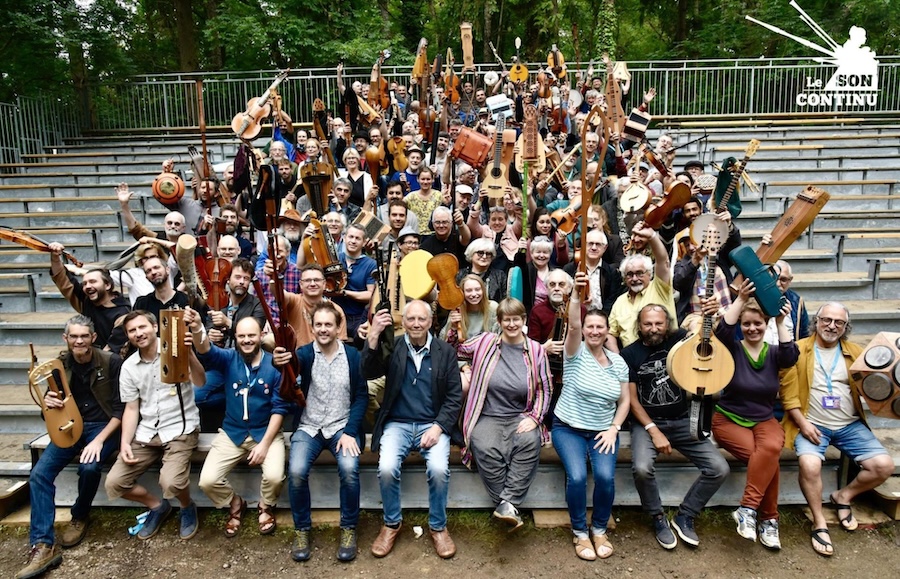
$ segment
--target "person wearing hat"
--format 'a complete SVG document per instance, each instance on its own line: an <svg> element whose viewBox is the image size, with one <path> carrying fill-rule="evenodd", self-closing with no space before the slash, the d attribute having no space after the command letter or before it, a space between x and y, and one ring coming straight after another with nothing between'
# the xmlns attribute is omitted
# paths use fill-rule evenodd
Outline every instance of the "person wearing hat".
<svg viewBox="0 0 900 579"><path fill-rule="evenodd" d="M288 259L288 263L296 266L298 253L301 247L303 229L309 222L303 220L300 212L296 209L288 209L278 218L277 223L281 230L281 234L290 244L290 249ZM257 263L258 270L268 257L268 247L266 246L260 251ZM300 202L307 200L305 196L298 200L298 205L304 205ZM307 207L304 211L309 211Z"/></svg>
<svg viewBox="0 0 900 579"><path fill-rule="evenodd" d="M705 166L701 161L697 160L692 160L687 162L684 166L685 171L691 174L691 175L695 182L704 172Z"/></svg>
<svg viewBox="0 0 900 579"><path fill-rule="evenodd" d="M455 187L455 210L459 210L462 214L464 221L467 221L471 207L471 203L474 195L474 191L472 187L464 184L457 184Z"/></svg>
<svg viewBox="0 0 900 579"><path fill-rule="evenodd" d="M399 253L399 259L401 262L403 258L411 252L419 249L420 240L420 236L417 230L407 226L402 229L397 237L397 246Z"/></svg>

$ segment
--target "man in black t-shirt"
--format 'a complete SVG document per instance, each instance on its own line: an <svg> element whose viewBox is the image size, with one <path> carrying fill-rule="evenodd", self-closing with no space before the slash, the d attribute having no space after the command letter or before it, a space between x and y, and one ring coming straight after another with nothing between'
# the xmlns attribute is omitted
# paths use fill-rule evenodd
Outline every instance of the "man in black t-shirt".
<svg viewBox="0 0 900 579"><path fill-rule="evenodd" d="M666 361L669 350L687 334L684 330L671 331L668 311L661 305L651 304L642 308L638 316L638 332L640 339L622 350L621 355L629 367L632 423L631 445L633 456L633 475L643 508L653 519L657 541L664 549L674 549L677 543L673 528L687 545L698 546L699 539L694 529L694 520L709 500L724 482L729 472L728 464L709 439L694 440L691 434L689 414L690 401L685 391L676 386L667 372ZM701 474L689 490L670 526L664 514L655 473L655 461L660 452L670 454L674 447L700 469Z"/></svg>

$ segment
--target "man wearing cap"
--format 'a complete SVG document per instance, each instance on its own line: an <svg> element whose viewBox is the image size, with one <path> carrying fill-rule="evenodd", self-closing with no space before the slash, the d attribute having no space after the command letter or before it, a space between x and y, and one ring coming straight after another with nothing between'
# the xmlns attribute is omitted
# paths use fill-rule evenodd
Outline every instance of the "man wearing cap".
<svg viewBox="0 0 900 579"><path fill-rule="evenodd" d="M471 203L475 192L471 186L463 184L457 184L455 187L455 209L462 213L463 221L467 223L471 207Z"/></svg>
<svg viewBox="0 0 900 579"><path fill-rule="evenodd" d="M297 209L288 209L282 216L278 218L278 224L281 229L282 235L289 243L288 263L296 266L298 253L301 249L302 236L303 228L309 223L303 221L301 214ZM268 247L265 247L259 254L257 262L257 269L261 269L263 263L269 258L268 253ZM303 202L307 198L303 196L299 201Z"/></svg>
<svg viewBox="0 0 900 579"><path fill-rule="evenodd" d="M701 161L697 160L692 160L687 162L684 166L684 171L688 172L692 177L696 181L704 172L704 165Z"/></svg>

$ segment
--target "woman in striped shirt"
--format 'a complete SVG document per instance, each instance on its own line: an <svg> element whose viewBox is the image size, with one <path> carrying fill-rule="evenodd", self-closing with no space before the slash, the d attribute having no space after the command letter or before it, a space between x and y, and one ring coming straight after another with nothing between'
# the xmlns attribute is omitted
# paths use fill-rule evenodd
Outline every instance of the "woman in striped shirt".
<svg viewBox="0 0 900 579"><path fill-rule="evenodd" d="M582 328L580 295L587 282L587 275L580 271L575 278L575 288L569 303L568 331L564 345L563 388L554 412L552 442L566 470L566 497L573 532L576 555L585 560L610 557L614 551L606 533L614 496L614 476L619 443L618 434L629 412L628 367L620 356L604 348L608 332L608 318L599 307L591 306L586 313ZM587 481L586 456L590 459L594 479L592 526L593 544L589 538L587 521L586 485Z"/></svg>
<svg viewBox="0 0 900 579"><path fill-rule="evenodd" d="M472 362L471 383L463 417L463 462L471 468L473 458L483 482L496 507L493 516L511 525L513 531L524 524L518 511L537 472L541 446L550 440L542 421L549 407L552 380L547 356L541 344L528 338L522 331L526 321L526 307L517 300L509 298L501 301L497 308L497 318L501 334L486 332L457 346L459 358ZM447 341L458 344L455 330L451 330Z"/></svg>

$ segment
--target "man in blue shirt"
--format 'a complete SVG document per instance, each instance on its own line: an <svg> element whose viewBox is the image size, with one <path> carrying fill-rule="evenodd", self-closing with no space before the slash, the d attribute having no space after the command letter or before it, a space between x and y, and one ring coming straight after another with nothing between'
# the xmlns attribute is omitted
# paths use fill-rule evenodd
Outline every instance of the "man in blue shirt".
<svg viewBox="0 0 900 579"><path fill-rule="evenodd" d="M375 280L373 273L377 268L377 264L375 260L363 254L363 249L366 243L366 232L363 226L356 224L351 224L344 234L344 244L343 251L339 252L339 258L348 274L346 287L333 299L342 309L347 317L347 336L355 336L357 329L367 318L367 308L374 292Z"/></svg>
<svg viewBox="0 0 900 579"><path fill-rule="evenodd" d="M278 395L282 374L272 365L272 355L261 350L262 327L254 317L243 318L235 328L236 350L223 349L211 344L198 314L189 308L185 318L194 336L195 347L203 367L220 369L226 379L218 386L225 389L225 416L221 430L215 438L201 471L199 486L217 508L229 507L224 533L230 539L238 534L247 505L245 500L238 495L225 477L242 460L247 459L251 466L262 465L259 506L259 530L261 534L272 534L275 530L274 509L284 481L285 447L282 432L283 419L291 406Z"/></svg>

